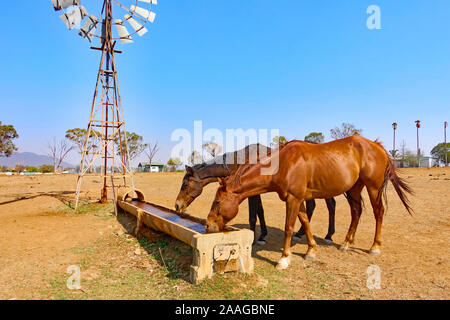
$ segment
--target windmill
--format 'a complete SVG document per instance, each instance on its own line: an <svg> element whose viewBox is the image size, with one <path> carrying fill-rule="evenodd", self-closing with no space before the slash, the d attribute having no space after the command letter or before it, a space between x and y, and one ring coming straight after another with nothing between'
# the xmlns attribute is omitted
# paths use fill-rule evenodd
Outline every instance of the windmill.
<svg viewBox="0 0 450 320"><path fill-rule="evenodd" d="M106 204L108 197L108 188L112 189L115 199L115 188L131 185L134 189L134 182L130 162L127 134L124 121L122 103L119 88L115 53L122 53L114 48L118 39L123 44L132 43L134 34L141 36L148 32L146 25L155 21L155 14L152 9L157 4L157 0L107 0L97 1L102 6L95 9L101 13L98 17L88 13L87 9L81 4L81 0L52 0L55 11L61 12L60 18L69 30L79 29L79 35L90 42L98 38L100 42L100 47L91 47L91 49L102 51L88 125L82 153L77 183L75 210L77 207L81 188L82 178L96 163L100 162L100 173L103 180L100 202ZM132 33L128 31L127 25L131 26ZM116 16L112 13L121 12ZM128 5L122 4L127 1ZM114 181L119 178L119 182Z"/></svg>

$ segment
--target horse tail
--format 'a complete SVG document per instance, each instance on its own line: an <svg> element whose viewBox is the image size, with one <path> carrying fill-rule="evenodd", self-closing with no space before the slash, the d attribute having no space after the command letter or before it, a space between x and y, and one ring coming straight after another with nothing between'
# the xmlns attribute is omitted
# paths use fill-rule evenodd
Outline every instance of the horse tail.
<svg viewBox="0 0 450 320"><path fill-rule="evenodd" d="M387 183L389 181L391 182L396 192L409 214L411 215L415 212L411 207L410 202L406 194L414 195L414 193L410 186L401 178L397 174L397 169L390 156L387 154L388 158L388 162L385 173L385 179L379 196L384 195L385 201L387 203L386 199L387 199L386 195Z"/></svg>

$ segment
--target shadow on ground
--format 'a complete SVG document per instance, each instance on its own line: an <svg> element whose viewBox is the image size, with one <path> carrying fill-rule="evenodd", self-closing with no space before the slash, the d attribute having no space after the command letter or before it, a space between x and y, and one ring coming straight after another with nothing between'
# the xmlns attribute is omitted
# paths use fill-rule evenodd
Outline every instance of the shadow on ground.
<svg viewBox="0 0 450 320"><path fill-rule="evenodd" d="M135 230L137 223L136 217L119 209L118 213L117 220L123 227L128 235L137 239L141 249L145 250L148 255L152 256L158 262L159 266L167 270L167 274L166 277L173 279L181 279L187 282L190 282L190 265L192 264L193 256L192 248L180 241L169 236L162 232L143 226L138 235L135 234Z"/></svg>

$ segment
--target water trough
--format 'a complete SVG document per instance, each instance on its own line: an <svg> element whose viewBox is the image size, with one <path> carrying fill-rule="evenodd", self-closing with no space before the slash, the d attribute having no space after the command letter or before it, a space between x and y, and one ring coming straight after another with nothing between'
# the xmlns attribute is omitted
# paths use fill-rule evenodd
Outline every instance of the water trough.
<svg viewBox="0 0 450 320"><path fill-rule="evenodd" d="M169 209L146 201L143 193L136 189L124 189L119 194L117 198L117 205L126 212L137 217L137 225L135 233L139 233L140 228L144 225L163 232L191 246L194 250L193 264L190 269L190 279L192 283L197 283L204 279L212 276L214 272L221 273L233 271L252 273L254 268L253 259L251 256L252 244L254 237L253 232L250 230L227 227L225 231L220 233L205 233L205 220L185 214L181 214Z"/></svg>

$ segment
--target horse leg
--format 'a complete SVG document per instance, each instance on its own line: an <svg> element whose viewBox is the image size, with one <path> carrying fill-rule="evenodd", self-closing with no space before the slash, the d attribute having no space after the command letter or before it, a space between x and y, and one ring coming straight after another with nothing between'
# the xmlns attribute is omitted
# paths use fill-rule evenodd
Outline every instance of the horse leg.
<svg viewBox="0 0 450 320"><path fill-rule="evenodd" d="M352 220L347 234L345 240L344 244L339 248L344 251L348 251L349 244L354 244L354 237L359 221L362 211L362 203L361 192L364 186L362 182L358 181L347 193L347 199L350 206Z"/></svg>
<svg viewBox="0 0 450 320"><path fill-rule="evenodd" d="M256 231L255 233L256 228L257 214L256 200L256 196L252 197L249 197L248 200L249 214L249 218L250 230L254 232L254 240L253 244L257 243L256 242Z"/></svg>
<svg viewBox="0 0 450 320"><path fill-rule="evenodd" d="M305 260L314 260L315 256L316 243L313 236L311 231L308 217L306 213L305 208L306 207L302 206L299 213L299 218L303 227L305 231L306 236L308 245L308 249L305 256Z"/></svg>
<svg viewBox="0 0 450 320"><path fill-rule="evenodd" d="M286 209L285 232L285 237L284 246L281 257L276 267L279 270L285 269L289 266L291 257L291 239L293 232L295 224L296 219L299 214L299 210L302 202L293 196L289 195L286 201Z"/></svg>
<svg viewBox="0 0 450 320"><path fill-rule="evenodd" d="M256 209L257 215L259 219L261 232L260 236L258 240L258 244L264 245L266 243L265 238L266 237L268 233L264 215L264 211L260 195L257 195L256 205Z"/></svg>
<svg viewBox="0 0 450 320"><path fill-rule="evenodd" d="M381 194L379 193L380 188L375 188L369 187L367 188L373 211L376 221L376 226L375 233L374 242L370 250L371 254L377 255L381 253L381 246L382 242L381 239L381 235L382 223L385 209L384 208Z"/></svg>
<svg viewBox="0 0 450 320"><path fill-rule="evenodd" d="M331 243L333 242L332 237L334 235L335 231L335 217L336 205L336 201L333 197L329 199L325 199L329 215L329 219L328 232L325 238L325 242Z"/></svg>
<svg viewBox="0 0 450 320"><path fill-rule="evenodd" d="M314 199L312 200L307 200L306 203L306 212L310 223L311 221L311 219L316 206L316 203ZM294 236L300 239L305 235L305 232L302 224L301 227L299 230ZM300 215L299 217L299 221L301 222Z"/></svg>

